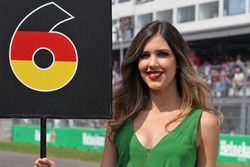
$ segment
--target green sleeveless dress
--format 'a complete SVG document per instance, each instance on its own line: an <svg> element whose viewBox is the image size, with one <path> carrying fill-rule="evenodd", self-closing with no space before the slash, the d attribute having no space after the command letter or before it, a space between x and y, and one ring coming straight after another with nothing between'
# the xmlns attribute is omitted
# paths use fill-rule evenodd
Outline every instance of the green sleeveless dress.
<svg viewBox="0 0 250 167"><path fill-rule="evenodd" d="M133 127L133 121L131 120L127 121L117 132L115 138L115 143L117 147L118 153L118 159L116 167L195 167L196 163L197 151L196 153L197 146L196 142L197 134L197 130L202 111L201 109L193 109L176 128L166 135L151 149L146 149L139 141L134 132Z"/></svg>

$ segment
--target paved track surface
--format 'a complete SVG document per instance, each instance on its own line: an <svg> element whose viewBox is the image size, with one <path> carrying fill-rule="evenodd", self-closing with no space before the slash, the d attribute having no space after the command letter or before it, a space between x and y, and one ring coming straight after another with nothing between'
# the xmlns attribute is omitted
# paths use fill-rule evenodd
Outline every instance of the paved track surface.
<svg viewBox="0 0 250 167"><path fill-rule="evenodd" d="M32 167L34 166L34 162L37 157L36 155L31 155L27 154L10 152L4 151L0 151L0 167ZM57 158L53 158L54 161L56 161L57 167L99 167L99 165L98 163L88 162L84 161L72 160Z"/></svg>

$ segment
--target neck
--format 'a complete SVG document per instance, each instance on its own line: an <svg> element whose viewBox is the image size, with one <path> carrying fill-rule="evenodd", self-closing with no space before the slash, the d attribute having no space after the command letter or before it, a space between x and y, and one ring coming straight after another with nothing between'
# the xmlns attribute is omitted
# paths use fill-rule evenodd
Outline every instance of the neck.
<svg viewBox="0 0 250 167"><path fill-rule="evenodd" d="M164 90L166 91L159 91L151 90L150 92L151 102L151 106L153 110L162 112L165 111L171 111L180 109L181 101L181 99L178 92L176 86L175 88Z"/></svg>

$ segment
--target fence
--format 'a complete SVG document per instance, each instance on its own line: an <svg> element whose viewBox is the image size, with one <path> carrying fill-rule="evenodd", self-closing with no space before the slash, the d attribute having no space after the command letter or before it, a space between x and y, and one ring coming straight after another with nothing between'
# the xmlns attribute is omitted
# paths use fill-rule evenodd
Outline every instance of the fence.
<svg viewBox="0 0 250 167"><path fill-rule="evenodd" d="M47 131L47 143L49 146L60 147L69 148L73 148L87 150L93 150L102 151L104 146L105 136L105 130L103 129L94 129L72 128L48 128ZM40 127L38 126L29 126L19 125L15 125L13 126L12 135L12 141L15 142L23 143L38 144L40 143Z"/></svg>
<svg viewBox="0 0 250 167"><path fill-rule="evenodd" d="M249 135L250 133L250 98L246 98L242 97L241 98L237 97L226 97L222 98L215 98L214 101L213 106L222 112L224 116L224 120L222 125L221 128L221 132L223 133L236 134L244 134Z"/></svg>
<svg viewBox="0 0 250 167"><path fill-rule="evenodd" d="M47 141L48 145L56 147L73 148L85 150L92 150L103 151L104 147L105 133L105 129L92 129L70 128L48 128L47 133ZM231 135L227 134L220 134L220 143L218 159L219 162L228 163L237 163L250 164L250 136ZM13 142L24 143L38 144L40 140L40 132L38 126L31 126L13 125L13 135L12 140Z"/></svg>

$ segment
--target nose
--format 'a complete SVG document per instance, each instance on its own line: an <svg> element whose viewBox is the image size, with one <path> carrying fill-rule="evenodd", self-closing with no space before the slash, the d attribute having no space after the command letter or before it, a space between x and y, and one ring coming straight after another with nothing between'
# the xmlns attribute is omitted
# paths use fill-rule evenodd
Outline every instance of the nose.
<svg viewBox="0 0 250 167"><path fill-rule="evenodd" d="M155 55L151 55L150 57L148 66L151 68L157 68L159 66L157 58Z"/></svg>

